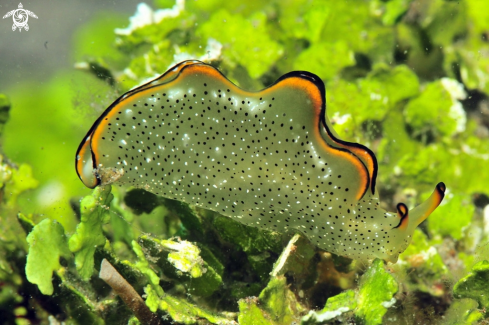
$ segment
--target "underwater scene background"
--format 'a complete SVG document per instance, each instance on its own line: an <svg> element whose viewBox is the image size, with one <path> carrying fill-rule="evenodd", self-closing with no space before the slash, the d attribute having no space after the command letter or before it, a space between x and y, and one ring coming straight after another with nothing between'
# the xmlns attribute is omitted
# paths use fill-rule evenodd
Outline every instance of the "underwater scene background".
<svg viewBox="0 0 489 325"><path fill-rule="evenodd" d="M0 20L0 115L1 149L0 172L0 324L430 324L485 324L489 315L489 189L489 99L489 5L483 0L365 0L279 1L160 0L147 2L123 1L117 3L46 1L21 3L38 18L20 11ZM438 182L443 181L447 188L443 202L415 231L411 243L395 264L376 259L370 262L346 259L319 249L298 232L281 233L250 227L213 212L154 195L141 189L116 185L87 189L75 173L75 154L81 140L101 113L123 93L167 71L169 67L192 58L213 65L240 88L259 91L292 70L306 70L318 75L326 85L327 114L340 139L365 145L376 154L379 169L377 184L382 209L395 212L397 202L404 202L410 209L427 199ZM10 0L0 3L1 17L22 7ZM12 27L28 18L29 30Z"/></svg>

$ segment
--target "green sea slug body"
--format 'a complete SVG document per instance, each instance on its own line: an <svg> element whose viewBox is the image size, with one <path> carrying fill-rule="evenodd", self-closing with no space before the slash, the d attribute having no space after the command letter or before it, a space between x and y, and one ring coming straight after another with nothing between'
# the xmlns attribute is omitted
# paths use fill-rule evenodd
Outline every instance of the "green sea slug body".
<svg viewBox="0 0 489 325"><path fill-rule="evenodd" d="M398 204L396 214L381 210L376 190L377 162L372 151L362 145L339 140L326 115L324 84L316 75L301 71L288 73L264 90L252 92L238 88L213 67L198 61L184 61L154 80L128 92L115 101L94 124L78 148L76 159L76 170L83 183L90 188L115 182L143 188L155 194L219 212L248 225L278 231L294 228L303 233L319 248L340 255L362 260L381 258L395 263L398 256L409 245L413 231L442 202L446 185L439 183L429 199L409 212L403 203Z"/></svg>

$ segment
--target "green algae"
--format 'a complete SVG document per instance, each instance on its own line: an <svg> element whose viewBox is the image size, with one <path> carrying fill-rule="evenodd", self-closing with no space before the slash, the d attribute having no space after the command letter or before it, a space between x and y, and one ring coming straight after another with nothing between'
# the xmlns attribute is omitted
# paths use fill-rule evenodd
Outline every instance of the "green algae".
<svg viewBox="0 0 489 325"><path fill-rule="evenodd" d="M392 0L387 2L381 1L375 1L374 11L381 15L382 19L382 23L387 26L392 26L396 24L408 10L410 5L414 0Z"/></svg>
<svg viewBox="0 0 489 325"><path fill-rule="evenodd" d="M59 261L60 257L70 257L71 254L68 248L68 244L63 227L57 222L49 219L45 219L34 227L27 237L27 241L29 245L29 252L26 263L26 276L28 281L38 285L40 291L47 296L53 294L52 276L53 272L60 270L61 266Z"/></svg>
<svg viewBox="0 0 489 325"><path fill-rule="evenodd" d="M262 231L257 228L244 226L238 222L226 217L219 216L214 219L213 225L219 232L220 236L226 241L228 241L240 247L245 252L253 255L268 250L278 253L282 250L282 236L276 232L266 231Z"/></svg>
<svg viewBox="0 0 489 325"><path fill-rule="evenodd" d="M362 277L357 298L358 307L355 311L355 316L359 319L363 320L366 324L382 324L382 319L387 311L387 308L391 307L396 301L394 295L398 290L398 284L391 274L384 269L383 260L376 259L371 266Z"/></svg>
<svg viewBox="0 0 489 325"><path fill-rule="evenodd" d="M325 307L319 311L311 311L301 319L301 324L305 325L314 324L322 324L333 319L342 321L353 316L357 321L363 324L382 324L384 315L397 301L394 297L398 290L398 283L390 273L386 271L382 260L376 259L361 278L358 290L347 290L335 296L328 298Z"/></svg>
<svg viewBox="0 0 489 325"><path fill-rule="evenodd" d="M279 324L291 323L297 319L297 315L303 311L303 307L298 303L295 296L287 287L286 277L272 277L267 286L260 294L258 298L261 303L262 308L267 311L268 311L273 321L277 322Z"/></svg>
<svg viewBox="0 0 489 325"><path fill-rule="evenodd" d="M337 80L328 85L328 93L331 93L328 98L328 108L329 112L334 112L334 115L330 115L334 121L338 120L337 116L347 116L352 120L346 123L339 123L335 124L335 130L339 133L355 138L362 137L362 124L368 121L374 120L379 121L386 119L387 114L396 109L398 103L411 98L419 94L419 81L416 75L407 67L403 65L392 68L382 64L378 64L365 78L360 78L353 82L342 79Z"/></svg>
<svg viewBox="0 0 489 325"><path fill-rule="evenodd" d="M169 295L166 295L162 297L158 297L157 293L151 287L147 287L145 291L147 295L148 306L152 309L159 309L166 312L171 318L173 320L179 323L188 324L194 324L198 321L204 319L213 324L236 324L231 320L220 316L191 304L184 300L173 297Z"/></svg>
<svg viewBox="0 0 489 325"><path fill-rule="evenodd" d="M211 15L210 19L199 27L196 32L196 36L205 40L212 38L216 40L225 47L222 53L223 59L241 65L247 69L250 77L254 79L259 77L269 70L271 66L283 53L283 49L281 45L273 40L269 35L266 24L267 16L263 13L257 12L250 17L246 18L240 15L232 14L225 10L219 10ZM241 36L238 42L235 35L239 33ZM217 35L216 30L222 31Z"/></svg>
<svg viewBox="0 0 489 325"><path fill-rule="evenodd" d="M260 294L258 298L247 298L243 299L238 302L240 311L238 318L238 322L243 325L250 325L255 324L255 319L258 324L291 324L298 321L298 315L303 311L303 307L299 304L295 296L287 287L286 279L282 276L272 278Z"/></svg>
<svg viewBox="0 0 489 325"><path fill-rule="evenodd" d="M301 324L305 325L312 324L320 324L339 317L344 313L355 310L357 307L356 295L355 291L351 290L347 290L339 294L328 299L325 306L322 310L318 311L311 311L305 316L301 319Z"/></svg>
<svg viewBox="0 0 489 325"><path fill-rule="evenodd" d="M455 298L469 298L473 299L478 303L479 309L483 309L485 316L487 316L487 311L489 308L489 298L487 294L487 284L489 280L489 262L485 260L478 263L473 266L470 273L461 279L454 285L453 289L453 293Z"/></svg>
<svg viewBox="0 0 489 325"><path fill-rule="evenodd" d="M0 186L4 188L6 203L9 207L14 207L17 202L18 196L22 193L29 190L34 189L38 186L39 182L33 176L32 167L27 164L22 164L16 168L13 166L3 161L3 156L0 156Z"/></svg>
<svg viewBox="0 0 489 325"><path fill-rule="evenodd" d="M81 221L78 225L76 231L69 239L69 250L75 254L75 263L78 271L83 280L87 280L91 277L94 270L94 255L96 248L105 245L106 239L102 230L102 226L110 221L110 215L108 211L110 202L114 196L111 193L111 186L105 187L97 187L91 196L85 197L81 202Z"/></svg>
<svg viewBox="0 0 489 325"><path fill-rule="evenodd" d="M397 279L410 288L410 290L417 292L424 292L436 297L444 294L444 290L440 289L445 281L453 278L437 248L440 246L440 241L432 240L430 241L426 235L418 229L413 234L412 244L407 248L405 252L400 255L400 263L395 267L398 271Z"/></svg>
<svg viewBox="0 0 489 325"><path fill-rule="evenodd" d="M475 209L471 202L471 197L460 194L456 196L452 195L447 195L446 199L444 199L444 203L431 215L429 221L430 231L435 234L443 236L450 236L454 239L458 240L462 239L464 229L468 227L472 223L472 219ZM446 222L447 217L450 217L450 222Z"/></svg>
<svg viewBox="0 0 489 325"><path fill-rule="evenodd" d="M294 63L293 68L297 70L313 71L323 79L328 80L334 77L343 69L350 66L354 66L356 62L354 57L354 53L345 41L338 41L333 43L327 42L317 43L306 49L300 53Z"/></svg>
<svg viewBox="0 0 489 325"><path fill-rule="evenodd" d="M442 80L427 84L426 87L420 95L409 102L404 109L404 114L407 122L413 129L413 135L417 136L430 131L434 133L434 136L452 136L457 133L463 131L465 127L465 114L461 106L456 99L465 99L465 93L461 84L458 84L455 80L443 79Z"/></svg>
<svg viewBox="0 0 489 325"><path fill-rule="evenodd" d="M144 289L147 296L146 305L154 312L161 310L167 313L175 321L187 324L194 324L199 319L203 318L213 324L229 324L233 321L215 314L190 303L183 299L166 294L159 284L160 278L156 272L151 267L149 262L146 258L141 247L138 243L134 242L132 244L134 250L139 260L135 263L125 262L145 275L149 283ZM187 261L193 257L186 255ZM174 242L172 245L179 244ZM165 241L167 245L168 247L168 241Z"/></svg>
<svg viewBox="0 0 489 325"><path fill-rule="evenodd" d="M270 324L270 317L261 310L258 306L256 298L248 298L238 301L240 311L240 315L238 317L238 322L241 324L256 324L263 325Z"/></svg>
<svg viewBox="0 0 489 325"><path fill-rule="evenodd" d="M483 320L484 316L482 312L477 308L478 306L477 302L468 298L455 300L447 311L445 316L446 320L441 324L446 325L466 325L477 324L478 322Z"/></svg>
<svg viewBox="0 0 489 325"><path fill-rule="evenodd" d="M148 258L157 260L156 264L161 267L162 271L167 277L171 277L177 279L183 283L189 293L196 296L207 297L213 294L222 284L223 266L210 250L203 246L201 250L198 246L187 241L177 240L159 240L143 234L139 239L143 248L145 247Z"/></svg>

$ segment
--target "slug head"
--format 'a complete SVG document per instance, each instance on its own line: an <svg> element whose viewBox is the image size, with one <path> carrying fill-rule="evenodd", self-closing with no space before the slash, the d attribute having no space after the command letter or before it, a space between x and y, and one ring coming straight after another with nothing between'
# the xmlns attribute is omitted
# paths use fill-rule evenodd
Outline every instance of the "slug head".
<svg viewBox="0 0 489 325"><path fill-rule="evenodd" d="M392 228L392 241L391 241L393 249L389 249L386 246L386 256L382 258L391 262L396 262L400 253L404 251L411 242L413 234L418 225L420 224L436 209L443 199L446 188L445 183L441 182L436 185L435 189L429 198L421 204L409 211L407 207L404 203L399 203L397 206L397 212L398 224Z"/></svg>

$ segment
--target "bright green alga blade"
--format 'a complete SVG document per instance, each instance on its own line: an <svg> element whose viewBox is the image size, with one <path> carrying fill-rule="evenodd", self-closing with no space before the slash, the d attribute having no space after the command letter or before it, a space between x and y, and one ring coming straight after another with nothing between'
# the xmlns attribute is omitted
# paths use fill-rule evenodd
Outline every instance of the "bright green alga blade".
<svg viewBox="0 0 489 325"><path fill-rule="evenodd" d="M464 234L463 230L471 224L473 215L475 210L475 206L469 203L471 199L471 196L467 194L462 194L454 195L450 193L444 198L444 202L431 214L429 220L429 228L431 232L436 235L449 236L456 240L461 240ZM446 222L447 216L450 216L450 222Z"/></svg>
<svg viewBox="0 0 489 325"><path fill-rule="evenodd" d="M318 312L312 311L302 318L301 324L305 325L314 324L322 324L339 316L346 312L353 311L359 323L369 325L382 324L382 320L388 308L392 306L397 300L393 297L398 289L398 285L394 278L384 269L383 260L376 259L362 277L360 283L360 287L358 293L352 290L348 290L341 293L328 299L324 309Z"/></svg>
<svg viewBox="0 0 489 325"><path fill-rule="evenodd" d="M479 303L479 308L486 310L489 310L489 295L488 291L489 275L489 262L485 260L474 265L470 273L466 276L458 281L455 285L453 289L453 293L455 298L471 298L475 300Z"/></svg>
<svg viewBox="0 0 489 325"><path fill-rule="evenodd" d="M427 84L422 93L407 104L404 110L404 114L406 121L412 128L415 136L425 133L426 131L430 131L437 135L448 136L450 137L465 130L466 124L466 114L459 100L465 99L466 95L463 89L463 85L454 80L448 78L444 78L437 81Z"/></svg>
<svg viewBox="0 0 489 325"><path fill-rule="evenodd" d="M75 232L69 240L69 248L71 252L75 253L75 261L76 267L82 279L87 280L90 278L94 270L94 255L96 248L105 244L106 239L103 233L102 226L110 221L110 216L108 211L110 203L113 197L110 186L100 186L93 190L92 195L87 196L82 199L80 208L81 212L81 221L78 225Z"/></svg>
<svg viewBox="0 0 489 325"><path fill-rule="evenodd" d="M44 219L34 227L27 237L27 241L29 245L29 250L25 270L28 281L38 285L40 292L46 295L52 295L53 291L52 278L52 272L61 268L59 261L60 256L68 257L72 256L68 248L67 240L62 225L56 221L48 219Z"/></svg>
<svg viewBox="0 0 489 325"><path fill-rule="evenodd" d="M173 321L185 324L195 324L197 320L203 318L213 324L235 324L233 321L217 315L190 303L185 300L165 294L159 283L160 279L157 273L153 270L145 256L142 247L135 241L132 242L132 247L138 258L137 262L134 264L127 262L123 262L135 268L145 275L149 283L145 288L146 298L146 304L152 312L156 312L159 309L167 313Z"/></svg>
<svg viewBox="0 0 489 325"><path fill-rule="evenodd" d="M327 321L331 320L337 317L346 312L354 310L357 306L356 297L355 291L351 290L347 290L335 296L328 298L325 306L323 310L317 312L315 311L310 311L307 315L302 318L301 323L303 325L316 324L320 324Z"/></svg>
<svg viewBox="0 0 489 325"><path fill-rule="evenodd" d="M212 14L208 20L198 27L196 34L204 39L212 38L224 45L222 56L231 62L236 62L247 68L249 75L253 78L258 78L270 69L273 64L283 53L283 47L272 38L271 38L267 30L267 18L265 13L259 12L255 13L252 17L246 18L238 14L232 14L223 9ZM235 37L239 34L239 38Z"/></svg>
<svg viewBox="0 0 489 325"><path fill-rule="evenodd" d="M159 284L160 278L156 273L151 267L148 261L145 256L142 248L136 241L132 241L132 248L136 255L137 255L138 259L135 264L130 264L129 262L125 262L135 268L145 275L152 287L152 290L160 297L164 296L164 292ZM157 310L151 309L151 311L155 312ZM151 306L147 306L151 308Z"/></svg>
<svg viewBox="0 0 489 325"><path fill-rule="evenodd" d="M17 202L17 199L20 194L28 190L35 189L39 183L33 176L32 167L27 164L22 164L17 167L7 162L7 159L2 155L0 155L0 187L3 187L4 199L8 207L14 207ZM0 106L0 131L1 129L1 108ZM2 104L0 96L0 105Z"/></svg>
<svg viewBox="0 0 489 325"><path fill-rule="evenodd" d="M356 317L362 320L366 325L382 324L382 319L388 308L394 304L396 300L393 296L398 290L398 285L396 281L384 268L383 261L377 258L362 277L357 299L358 307L355 313Z"/></svg>
<svg viewBox="0 0 489 325"><path fill-rule="evenodd" d="M240 312L238 319L239 324L244 325L267 325L271 323L268 319L270 317L258 307L258 299L255 297L250 297L248 298L242 299L238 301L238 304Z"/></svg>
<svg viewBox="0 0 489 325"><path fill-rule="evenodd" d="M355 65L354 53L345 41L338 41L336 42L323 42L315 44L301 52L296 59L293 66L294 70L298 70L313 71L323 79L329 80L336 76L340 72L342 68Z"/></svg>
<svg viewBox="0 0 489 325"><path fill-rule="evenodd" d="M293 292L288 287L286 278L283 276L272 277L272 278L265 289L261 292L258 299L254 298L246 298L238 301L240 312L238 319L239 324L243 325L266 324L291 324L296 323L299 318L299 314L305 310L297 300Z"/></svg>
<svg viewBox="0 0 489 325"><path fill-rule="evenodd" d="M484 317L482 311L477 309L478 303L471 299L467 298L453 301L453 302L448 309L444 314L445 321L441 325L466 325L479 324L478 321L481 321Z"/></svg>

